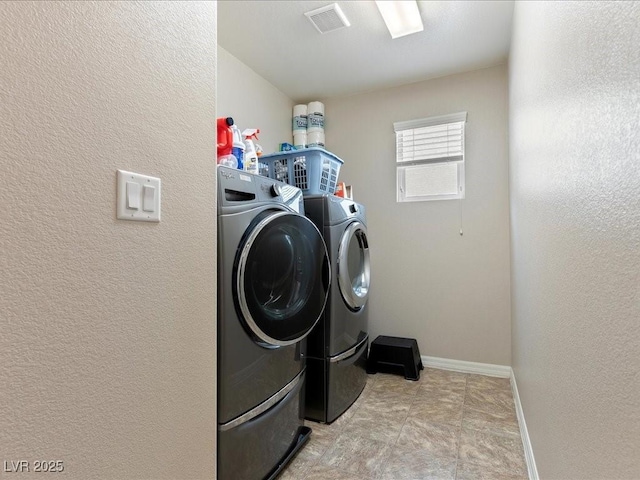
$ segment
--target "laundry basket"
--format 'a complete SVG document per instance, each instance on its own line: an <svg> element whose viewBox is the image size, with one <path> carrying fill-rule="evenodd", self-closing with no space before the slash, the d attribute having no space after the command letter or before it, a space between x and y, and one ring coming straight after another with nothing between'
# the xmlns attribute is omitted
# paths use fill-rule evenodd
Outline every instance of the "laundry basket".
<svg viewBox="0 0 640 480"><path fill-rule="evenodd" d="M333 194L336 188L339 171L343 161L333 154L321 148L315 147L261 156L259 161L266 165L269 177L300 188L304 194Z"/></svg>

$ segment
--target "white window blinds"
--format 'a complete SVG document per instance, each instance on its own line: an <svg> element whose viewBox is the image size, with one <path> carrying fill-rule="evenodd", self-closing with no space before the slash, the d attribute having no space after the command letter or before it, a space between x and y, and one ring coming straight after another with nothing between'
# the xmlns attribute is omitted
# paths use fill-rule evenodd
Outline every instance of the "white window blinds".
<svg viewBox="0 0 640 480"><path fill-rule="evenodd" d="M464 198L464 165L466 112L409 121L393 123L396 136L397 197L399 202Z"/></svg>
<svg viewBox="0 0 640 480"><path fill-rule="evenodd" d="M397 158L397 163L431 163L441 161L464 161L464 124L466 120L466 112L461 113L410 121L393 123L396 134Z"/></svg>

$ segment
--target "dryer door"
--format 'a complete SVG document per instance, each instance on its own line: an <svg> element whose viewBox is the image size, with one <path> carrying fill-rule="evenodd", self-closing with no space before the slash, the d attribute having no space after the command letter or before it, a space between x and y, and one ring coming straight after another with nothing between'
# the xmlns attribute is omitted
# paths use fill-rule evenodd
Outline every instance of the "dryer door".
<svg viewBox="0 0 640 480"><path fill-rule="evenodd" d="M346 229L341 238L338 254L337 271L338 283L341 294L348 307L353 311L357 311L364 307L367 301L370 283L370 264L368 243L365 226L359 222L353 222Z"/></svg>
<svg viewBox="0 0 640 480"><path fill-rule="evenodd" d="M304 216L293 212L268 210L257 216L245 235L236 260L234 288L238 306L246 327L258 343L268 348L290 345L298 342L308 335L321 316L327 299L330 278L329 261L325 244L321 234L313 223Z"/></svg>

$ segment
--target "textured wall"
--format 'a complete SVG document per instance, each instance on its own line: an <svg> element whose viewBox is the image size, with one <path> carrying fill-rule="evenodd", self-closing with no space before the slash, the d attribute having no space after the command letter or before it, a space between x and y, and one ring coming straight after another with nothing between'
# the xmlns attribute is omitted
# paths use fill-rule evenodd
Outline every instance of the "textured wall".
<svg viewBox="0 0 640 480"><path fill-rule="evenodd" d="M0 460L19 461L63 460L67 479L213 478L215 474L215 313L216 309L215 111L216 2L0 2L0 256ZM153 175L162 178L162 223L156 224L115 220L116 168ZM40 478L56 474L6 474L6 478Z"/></svg>
<svg viewBox="0 0 640 480"><path fill-rule="evenodd" d="M265 153L272 153L278 151L279 143L286 142L292 143L292 115L293 101L246 65L222 48L218 46L218 89L217 116L232 116L241 129L252 128L259 128L261 131L258 142L263 148Z"/></svg>
<svg viewBox="0 0 640 480"><path fill-rule="evenodd" d="M370 328L372 336L384 334L417 338L422 354L453 359L506 365L510 365L510 304L507 129L507 69L505 65L350 97L325 100L327 148L345 160L339 179L353 185L355 199L366 206L371 250L372 280L370 307ZM396 203L395 140L393 122L451 113L468 111L466 131L466 200ZM459 235L461 212L464 236Z"/></svg>
<svg viewBox="0 0 640 480"><path fill-rule="evenodd" d="M513 364L540 477L546 479L636 479L640 477L640 143L640 2L516 2L510 69L510 162L512 245Z"/></svg>

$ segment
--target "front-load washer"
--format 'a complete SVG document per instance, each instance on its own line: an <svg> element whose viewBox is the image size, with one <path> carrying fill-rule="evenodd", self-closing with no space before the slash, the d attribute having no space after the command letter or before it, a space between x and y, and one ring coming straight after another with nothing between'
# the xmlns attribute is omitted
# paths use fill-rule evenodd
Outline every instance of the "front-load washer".
<svg viewBox="0 0 640 480"><path fill-rule="evenodd" d="M218 479L223 480L259 480L270 476L290 453L300 435L303 424L306 337L320 318L328 296L330 269L325 243L319 229L305 216L301 192L298 188L260 176L225 167L218 167L218 434Z"/></svg>
<svg viewBox="0 0 640 480"><path fill-rule="evenodd" d="M367 304L370 282L369 244L367 234L365 207L352 201L332 195L305 195L305 213L323 233L330 257L332 277L329 298L323 315L317 325L308 337L306 398L305 415L308 419L326 423L331 423L349 408L362 392L366 383L366 364L368 349L368 309Z"/></svg>

